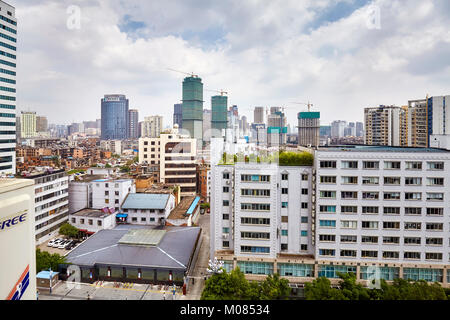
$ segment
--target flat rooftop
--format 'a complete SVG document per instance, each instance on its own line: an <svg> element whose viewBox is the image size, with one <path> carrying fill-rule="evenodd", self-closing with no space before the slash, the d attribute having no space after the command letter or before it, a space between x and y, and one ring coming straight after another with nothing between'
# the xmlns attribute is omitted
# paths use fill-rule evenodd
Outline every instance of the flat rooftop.
<svg viewBox="0 0 450 320"><path fill-rule="evenodd" d="M110 215L112 213L107 213L99 209L83 209L81 210L76 212L69 215L76 216L87 217L98 218L102 218Z"/></svg>
<svg viewBox="0 0 450 320"><path fill-rule="evenodd" d="M177 227L153 228L148 226L128 225L120 225L112 229L100 230L83 242L65 257L68 262L76 265L93 267L96 265L111 265L118 266L125 265L129 266L186 270L193 254L199 236L201 231L199 227ZM144 230L137 233L145 234L147 230L164 231L164 234L156 245L144 245L129 243L123 243L124 236L132 234L133 230Z"/></svg>
<svg viewBox="0 0 450 320"><path fill-rule="evenodd" d="M170 195L166 193L129 193L124 202L121 209L165 209L167 205Z"/></svg>
<svg viewBox="0 0 450 320"><path fill-rule="evenodd" d="M167 219L184 219L188 217L193 212L199 201L200 197L192 196L188 196L183 198L177 206L172 210ZM194 209L192 206L195 205Z"/></svg>
<svg viewBox="0 0 450 320"><path fill-rule="evenodd" d="M346 145L342 146L319 147L318 151L327 151L334 152L338 151L361 152L391 152L400 153L398 152L407 153L450 153L450 150L434 148L429 148L407 147L385 146L360 145L359 145Z"/></svg>

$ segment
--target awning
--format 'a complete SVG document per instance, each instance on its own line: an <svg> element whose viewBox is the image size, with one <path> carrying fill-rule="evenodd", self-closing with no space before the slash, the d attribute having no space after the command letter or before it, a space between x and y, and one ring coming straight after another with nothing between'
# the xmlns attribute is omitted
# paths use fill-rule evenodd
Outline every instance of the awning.
<svg viewBox="0 0 450 320"><path fill-rule="evenodd" d="M120 218L127 218L128 214L122 213L120 213L115 215L117 216L115 217Z"/></svg>

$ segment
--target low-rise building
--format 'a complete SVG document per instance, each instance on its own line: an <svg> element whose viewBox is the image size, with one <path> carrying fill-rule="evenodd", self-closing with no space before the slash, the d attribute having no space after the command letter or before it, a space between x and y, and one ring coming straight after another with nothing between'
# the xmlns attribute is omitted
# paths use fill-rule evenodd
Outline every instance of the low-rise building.
<svg viewBox="0 0 450 320"><path fill-rule="evenodd" d="M84 233L88 234L92 234L100 230L107 229L111 229L116 226L116 222L115 211L108 208L105 208L100 210L92 209L83 209L69 215L69 220L70 224L74 226Z"/></svg>

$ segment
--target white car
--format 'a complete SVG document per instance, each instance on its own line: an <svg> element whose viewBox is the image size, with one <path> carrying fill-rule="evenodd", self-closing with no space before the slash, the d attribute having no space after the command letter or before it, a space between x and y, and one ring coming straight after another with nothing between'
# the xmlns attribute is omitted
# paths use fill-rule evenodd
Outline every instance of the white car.
<svg viewBox="0 0 450 320"><path fill-rule="evenodd" d="M69 241L70 240L63 240L57 247L57 248L61 249L65 249L64 248Z"/></svg>
<svg viewBox="0 0 450 320"><path fill-rule="evenodd" d="M61 239L59 238L55 240L52 246L53 247L58 247L64 239Z"/></svg>
<svg viewBox="0 0 450 320"><path fill-rule="evenodd" d="M53 239L49 241L47 245L48 247L52 247L54 244L56 240L57 239Z"/></svg>

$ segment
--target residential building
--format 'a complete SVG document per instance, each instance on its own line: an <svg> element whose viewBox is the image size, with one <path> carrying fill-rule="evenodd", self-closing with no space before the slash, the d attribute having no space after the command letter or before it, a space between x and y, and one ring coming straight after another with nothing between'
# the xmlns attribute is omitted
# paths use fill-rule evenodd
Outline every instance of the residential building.
<svg viewBox="0 0 450 320"><path fill-rule="evenodd" d="M388 106L380 105L379 107L371 108L364 108L365 120L365 143L368 145L401 146L407 146L407 107Z"/></svg>
<svg viewBox="0 0 450 320"><path fill-rule="evenodd" d="M408 146L413 147L428 147L427 112L427 99L421 99L417 100L408 100L408 121L407 125L408 129Z"/></svg>
<svg viewBox="0 0 450 320"><path fill-rule="evenodd" d="M253 123L250 128L250 141L258 146L266 146L267 144L267 129L265 124L263 123Z"/></svg>
<svg viewBox="0 0 450 320"><path fill-rule="evenodd" d="M0 179L0 251L2 255L2 271L0 274L0 294L3 300L36 300L36 260L35 255L36 249L35 245L34 202L34 190L32 181L21 179ZM1 13L2 15L6 12L4 3L0 2Z"/></svg>
<svg viewBox="0 0 450 320"><path fill-rule="evenodd" d="M23 178L33 180L34 182L34 210L35 232L35 240L37 245L39 245L57 234L60 226L68 221L69 203L69 194L68 196L69 182L68 177L64 169L44 168L31 172L22 172Z"/></svg>
<svg viewBox="0 0 450 320"><path fill-rule="evenodd" d="M24 138L30 138L35 137L37 136L36 125L36 112L26 111L22 111L21 114L21 137Z"/></svg>
<svg viewBox="0 0 450 320"><path fill-rule="evenodd" d="M139 163L142 164L146 163L152 165L156 164L159 165L160 178L160 182L171 185L179 185L181 188L181 197L195 195L196 191L196 172L197 140L195 138L191 138L187 135L179 134L177 126L169 132L162 133L159 138L139 138Z"/></svg>
<svg viewBox="0 0 450 320"><path fill-rule="evenodd" d="M17 130L15 121L16 115L16 60L17 52L16 48L17 36L17 21L15 15L15 8L0 0L0 14L2 19L0 33L2 46L0 50L2 57L0 60L0 83L0 141L0 175L5 174L15 174L16 169L15 165L16 161L15 152Z"/></svg>
<svg viewBox="0 0 450 320"><path fill-rule="evenodd" d="M117 211L119 211L121 205L128 194L136 192L135 182L131 179L110 179L101 179L93 180L91 184L92 188L92 206L89 208L97 209L101 209L106 207L113 208Z"/></svg>
<svg viewBox="0 0 450 320"><path fill-rule="evenodd" d="M265 123L264 118L264 107L259 107L261 106L254 108L254 119L253 123L257 124L261 124Z"/></svg>
<svg viewBox="0 0 450 320"><path fill-rule="evenodd" d="M158 138L163 130L163 118L164 117L156 115L158 116L149 116L144 118L141 129L141 137L143 137Z"/></svg>
<svg viewBox="0 0 450 320"><path fill-rule="evenodd" d="M136 109L130 109L129 112L129 132L128 137L131 139L135 139L139 138L140 134L139 127L139 111Z"/></svg>
<svg viewBox="0 0 450 320"><path fill-rule="evenodd" d="M285 114L282 112L280 107L271 107L271 112L267 119L268 123L267 132L267 147L275 147L287 144L286 143L287 129L287 122Z"/></svg>
<svg viewBox="0 0 450 320"><path fill-rule="evenodd" d="M347 121L337 120L331 123L331 138L341 138L345 136L345 128L347 125Z"/></svg>
<svg viewBox="0 0 450 320"><path fill-rule="evenodd" d="M48 122L47 117L43 116L36 116L36 132L44 133L48 131Z"/></svg>
<svg viewBox="0 0 450 320"><path fill-rule="evenodd" d="M129 134L129 100L123 95L116 94L114 95L105 95L101 100L101 140L120 140L127 139Z"/></svg>
<svg viewBox="0 0 450 320"><path fill-rule="evenodd" d="M116 225L116 216L113 210L109 210L109 208L105 208L100 210L92 209L83 209L79 211L69 214L69 220L70 224L74 226L82 232L86 234L93 234L101 230L114 228Z"/></svg>
<svg viewBox="0 0 450 320"><path fill-rule="evenodd" d="M310 111L306 112L298 112L298 146L305 146L318 147L320 142L320 112L313 112Z"/></svg>
<svg viewBox="0 0 450 320"><path fill-rule="evenodd" d="M212 135L213 134L212 129L212 111L208 109L204 109L203 112L203 140L205 143L209 143Z"/></svg>

